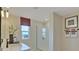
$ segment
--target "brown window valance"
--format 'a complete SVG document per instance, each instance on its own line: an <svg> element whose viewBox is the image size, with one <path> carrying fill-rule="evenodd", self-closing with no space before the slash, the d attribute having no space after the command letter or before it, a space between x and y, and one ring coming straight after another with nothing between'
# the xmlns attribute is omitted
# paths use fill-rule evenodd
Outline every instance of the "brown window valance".
<svg viewBox="0 0 79 59"><path fill-rule="evenodd" d="M30 26L31 25L31 21L30 18L20 17L20 21L21 25L25 25Z"/></svg>

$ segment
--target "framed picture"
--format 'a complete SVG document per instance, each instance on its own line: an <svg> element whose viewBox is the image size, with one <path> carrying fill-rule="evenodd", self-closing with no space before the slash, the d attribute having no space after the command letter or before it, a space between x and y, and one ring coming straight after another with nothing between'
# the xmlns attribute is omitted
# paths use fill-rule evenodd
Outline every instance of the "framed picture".
<svg viewBox="0 0 79 59"><path fill-rule="evenodd" d="M71 16L73 17L69 17L65 19L65 28L77 28L78 26L78 16Z"/></svg>

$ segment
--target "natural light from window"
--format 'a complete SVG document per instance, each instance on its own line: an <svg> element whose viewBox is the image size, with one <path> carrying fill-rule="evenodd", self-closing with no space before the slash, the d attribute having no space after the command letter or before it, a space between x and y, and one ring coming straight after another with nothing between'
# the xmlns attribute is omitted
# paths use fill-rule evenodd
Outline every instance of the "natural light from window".
<svg viewBox="0 0 79 59"><path fill-rule="evenodd" d="M29 39L29 29L30 27L29 26L21 25L21 29L22 35L22 39Z"/></svg>

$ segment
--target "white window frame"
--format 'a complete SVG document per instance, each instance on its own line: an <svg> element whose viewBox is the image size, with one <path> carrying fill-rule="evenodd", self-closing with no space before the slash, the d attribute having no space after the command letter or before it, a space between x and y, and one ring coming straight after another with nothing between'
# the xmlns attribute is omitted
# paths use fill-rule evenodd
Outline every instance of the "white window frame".
<svg viewBox="0 0 79 59"><path fill-rule="evenodd" d="M22 40L26 40L30 38L30 26L27 27L29 27L28 31L26 30L22 30L22 26L28 26L26 25L21 25L21 34ZM29 33L27 38L24 38L22 34L22 32L28 32Z"/></svg>

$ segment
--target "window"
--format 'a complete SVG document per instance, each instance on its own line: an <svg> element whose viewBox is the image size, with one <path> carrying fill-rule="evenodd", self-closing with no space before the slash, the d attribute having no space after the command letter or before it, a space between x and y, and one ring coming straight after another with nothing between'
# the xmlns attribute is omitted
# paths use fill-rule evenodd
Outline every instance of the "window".
<svg viewBox="0 0 79 59"><path fill-rule="evenodd" d="M22 35L22 39L29 39L29 30L30 26L22 25L21 24L21 29Z"/></svg>
<svg viewBox="0 0 79 59"><path fill-rule="evenodd" d="M46 28L42 28L42 39L45 39L46 37Z"/></svg>

